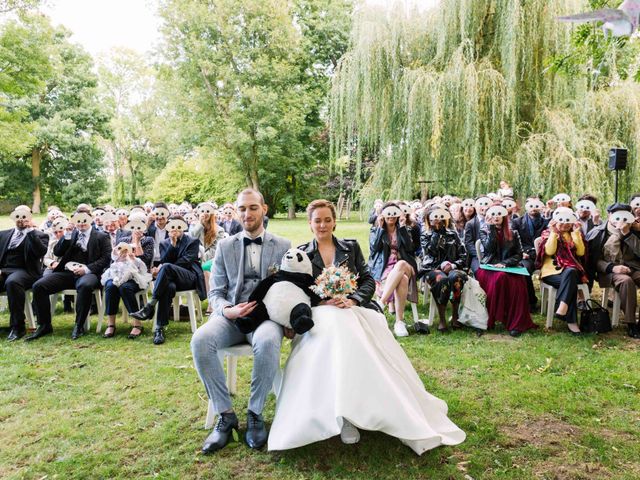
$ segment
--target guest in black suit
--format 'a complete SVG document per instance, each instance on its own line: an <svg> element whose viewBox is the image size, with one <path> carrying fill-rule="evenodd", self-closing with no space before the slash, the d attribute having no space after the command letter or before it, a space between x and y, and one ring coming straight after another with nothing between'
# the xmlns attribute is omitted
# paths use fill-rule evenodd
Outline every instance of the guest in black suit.
<svg viewBox="0 0 640 480"><path fill-rule="evenodd" d="M54 248L54 254L61 258L53 272L38 280L33 286L33 294L38 320L38 327L35 333L29 336L26 340L34 340L48 334L52 333L50 295L68 289L75 289L77 292L75 309L76 313L75 324L72 335L72 339L77 339L85 334L84 323L90 311L93 291L100 288L100 277L111 261L111 244L109 235L94 229L91 225L91 216L88 210L82 210L75 213L72 217L64 236L58 242ZM85 265L70 271L65 268L69 262L76 262Z"/></svg>
<svg viewBox="0 0 640 480"><path fill-rule="evenodd" d="M170 215L168 207L165 202L155 202L152 212L149 217L152 221L148 227L146 235L154 239L154 249L153 266L159 266L161 257L160 249L160 245L164 240L168 238L168 233L166 229L166 225Z"/></svg>
<svg viewBox="0 0 640 480"><path fill-rule="evenodd" d="M531 197L526 200L525 208L526 212L524 216L515 218L511 221L511 230L518 232L521 244L523 254L520 263L531 275L535 269L536 251L534 244L535 240L541 236L543 231L547 228L549 222L548 218L543 217L542 212L544 208L543 202L538 197ZM526 277L528 294L530 309L534 308L538 301L531 276Z"/></svg>
<svg viewBox="0 0 640 480"><path fill-rule="evenodd" d="M480 239L480 233L481 229L485 228L486 224L484 217L485 212L488 209L492 202L488 197L481 197L476 200L475 211L476 209L476 215L466 223L464 233L464 243L469 264L472 271L475 274L479 267L480 263L477 257L475 245L476 241Z"/></svg>
<svg viewBox="0 0 640 480"><path fill-rule="evenodd" d="M47 251L48 243L48 235L34 228L30 210L24 208L15 210L12 215L17 227L0 232L0 292L6 292L7 296L10 314L10 332L7 338L8 341L14 341L23 337L26 333L24 309L26 298L26 290L30 289L42 274L42 260Z"/></svg>
<svg viewBox="0 0 640 480"><path fill-rule="evenodd" d="M161 258L159 266L152 269L152 273L156 278L151 300L140 310L130 316L139 320L147 320L152 318L155 312L156 305L158 309L153 343L157 345L163 344L165 340L164 330L168 324L169 312L176 291L196 289L201 300L206 298L204 277L199 259L200 241L185 234L188 229L187 223L180 217L171 217L166 227L169 232L169 238L160 244Z"/></svg>

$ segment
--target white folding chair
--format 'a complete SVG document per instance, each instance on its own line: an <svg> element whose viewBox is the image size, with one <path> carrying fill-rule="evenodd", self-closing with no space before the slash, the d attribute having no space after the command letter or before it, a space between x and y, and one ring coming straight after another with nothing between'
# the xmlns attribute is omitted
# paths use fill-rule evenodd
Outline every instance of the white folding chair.
<svg viewBox="0 0 640 480"><path fill-rule="evenodd" d="M426 279L423 279L424 283L423 296L424 294L424 303L426 307L428 301L429 303L429 314L427 324L432 327L434 321L435 315L436 309L437 311L437 306L435 302L435 298L431 295L430 291L430 287Z"/></svg>
<svg viewBox="0 0 640 480"><path fill-rule="evenodd" d="M73 297L74 305L77 297L77 291L74 289L70 289L55 293L50 296L51 310L51 316L53 317L58 299L60 295L65 296L67 295ZM96 302L98 314L98 325L101 326L103 320L104 312L104 305L102 299L102 291L99 289L95 289L93 293ZM90 328L90 312L85 321L85 329L87 332Z"/></svg>
<svg viewBox="0 0 640 480"><path fill-rule="evenodd" d="M546 328L549 329L552 327L555 310L555 304L557 293L557 289L545 283L543 278L540 282L541 294L541 314L546 314ZM590 299L588 284L578 284L578 291L582 292L585 301ZM545 303L545 296L547 297L547 301Z"/></svg>
<svg viewBox="0 0 640 480"><path fill-rule="evenodd" d="M196 290L177 291L173 300L173 315L174 321L179 321L180 317L180 301L181 297L185 299L188 308L190 321L191 330L193 334L197 330L198 322L203 323L203 317L200 299ZM157 306L156 309L153 320L153 331L156 327L157 317Z"/></svg>
<svg viewBox="0 0 640 480"><path fill-rule="evenodd" d="M253 355L252 345L247 344L240 344L218 350L218 358L223 366L225 358L227 363L226 382L228 390L231 395L235 395L237 391L237 363L239 357L249 357ZM205 421L205 429L212 428L214 422L215 414L213 402L209 399L207 413ZM282 369L279 369L274 379L272 391L277 397L280 391L280 387L282 382Z"/></svg>
<svg viewBox="0 0 640 480"><path fill-rule="evenodd" d="M606 287L602 289L602 306L607 309L609 294L613 289L614 300L613 298L613 306L611 316L611 322L613 327L618 327L621 308L621 298L618 292L612 287Z"/></svg>
<svg viewBox="0 0 640 480"><path fill-rule="evenodd" d="M35 330L37 326L34 315L32 305L32 290L25 290L25 300L24 311L26 323L30 326L28 327ZM0 293L0 298L4 299L8 302L8 297L6 292ZM8 303L7 304L8 309Z"/></svg>
<svg viewBox="0 0 640 480"><path fill-rule="evenodd" d="M142 290L134 294L141 308L147 303L148 293L151 290ZM127 324L129 319L129 313L123 303L122 306L122 319L123 323ZM102 323L104 315L103 316L99 316L98 323L96 330L97 333L101 333ZM105 308L106 310L106 303Z"/></svg>

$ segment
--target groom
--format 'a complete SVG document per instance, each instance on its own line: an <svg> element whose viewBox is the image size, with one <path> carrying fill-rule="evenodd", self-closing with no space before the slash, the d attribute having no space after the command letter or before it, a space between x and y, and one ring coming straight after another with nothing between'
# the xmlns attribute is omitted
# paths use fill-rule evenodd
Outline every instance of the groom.
<svg viewBox="0 0 640 480"><path fill-rule="evenodd" d="M266 398L271 389L279 365L283 328L272 321L264 321L253 334L243 335L234 323L237 318L248 315L255 307L255 302L246 302L259 281L268 275L269 267L278 264L291 245L289 241L266 232L263 226L263 218L268 210L261 193L252 189L246 189L237 196L238 212L244 230L221 241L217 247L212 272L209 299L214 311L208 322L199 328L192 338L191 345L195 367L219 416L213 431L206 439L202 449L204 453L211 453L225 447L231 439L233 429L238 429L238 419L233 409L225 378L223 367L218 358L218 350L241 343L250 343L253 349L254 361L247 417L246 441L250 448L258 449L266 445L267 435L262 413ZM293 337L293 331L286 331L287 337Z"/></svg>

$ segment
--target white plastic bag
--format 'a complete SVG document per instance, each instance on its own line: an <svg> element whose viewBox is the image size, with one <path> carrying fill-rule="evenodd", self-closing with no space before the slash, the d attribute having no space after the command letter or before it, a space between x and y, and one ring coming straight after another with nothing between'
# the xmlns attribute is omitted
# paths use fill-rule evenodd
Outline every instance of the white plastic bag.
<svg viewBox="0 0 640 480"><path fill-rule="evenodd" d="M463 324L476 329L487 330L488 320L488 313L486 307L486 294L476 279L469 277L464 285L461 296L460 312L458 321Z"/></svg>

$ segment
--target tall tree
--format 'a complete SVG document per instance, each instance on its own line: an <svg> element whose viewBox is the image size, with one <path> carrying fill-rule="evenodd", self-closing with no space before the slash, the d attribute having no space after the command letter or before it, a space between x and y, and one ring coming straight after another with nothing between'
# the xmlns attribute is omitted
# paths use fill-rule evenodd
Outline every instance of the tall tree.
<svg viewBox="0 0 640 480"><path fill-rule="evenodd" d="M47 196L49 200L68 204L77 201L92 201L104 190L105 184L102 174L103 154L98 144L98 138L109 135L107 112L99 105L96 93L97 77L92 71L93 65L91 57L79 46L69 41L70 32L62 27L52 28L47 18L41 15L30 15L23 19L27 27L50 33L48 48L52 67L51 74L45 79L45 91L16 102L28 112L28 119L36 125L34 131L35 141L29 153L21 158L22 163L30 166L33 185L33 212L39 214L43 195Z"/></svg>
<svg viewBox="0 0 640 480"><path fill-rule="evenodd" d="M331 95L332 158L348 156L359 165L368 157L376 160L370 179L360 178L364 198L371 199L384 194L389 197L413 197L418 191L417 179L448 181L449 189L464 195L494 190L501 177L511 181L519 192L550 195L557 192L582 193L588 191L611 200L611 180L604 164L609 146L625 145L631 149L631 158L635 158L640 137L640 87L632 81L621 77L600 89L592 89L585 75L564 75L553 67L554 59L565 58L572 52L572 29L556 20L559 15L578 12L588 7L580 0L442 0L435 9L423 12L400 9L383 13L371 7L361 8L355 20L351 44L338 69ZM629 178L638 178L640 164L632 160Z"/></svg>
<svg viewBox="0 0 640 480"><path fill-rule="evenodd" d="M299 193L306 185L305 178L318 159L314 154L323 149L315 145L327 140L319 134L323 127L320 115L332 67L346 46L349 17L348 2L327 0L295 2L280 0L261 2L253 0L216 0L205 3L194 0L165 0L160 10L165 20L166 56L170 65L175 68L183 93L180 107L193 127L192 144L218 151L220 156L234 163L246 179L247 185L261 189L273 207L285 201L293 214ZM321 48L312 41L326 41Z"/></svg>

